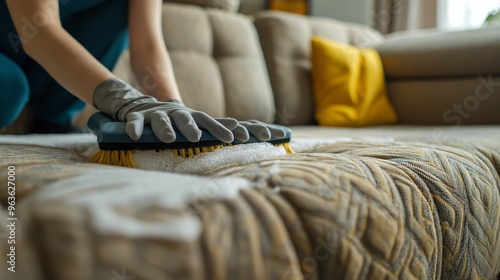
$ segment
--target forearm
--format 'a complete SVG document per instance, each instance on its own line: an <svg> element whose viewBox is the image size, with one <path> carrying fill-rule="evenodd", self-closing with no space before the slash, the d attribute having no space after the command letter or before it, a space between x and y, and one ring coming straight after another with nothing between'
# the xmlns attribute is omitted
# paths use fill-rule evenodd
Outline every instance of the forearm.
<svg viewBox="0 0 500 280"><path fill-rule="evenodd" d="M113 74L98 61L80 44L69 34L61 27L54 26L41 29L38 34L31 39L23 46L27 54L41 65L60 85L73 94L87 103L92 105L92 97L94 90L98 84L107 79L113 77Z"/></svg>
<svg viewBox="0 0 500 280"><path fill-rule="evenodd" d="M145 94L150 95L161 101L175 99L181 101L170 58L164 42L161 23L162 0L130 0L129 26L130 42L130 52L132 68L137 79L144 90Z"/></svg>
<svg viewBox="0 0 500 280"><path fill-rule="evenodd" d="M131 63L134 74L142 88L144 89L144 94L150 95L161 101L163 101L175 99L181 101L181 98L175 78L170 58L166 50L159 47L146 50L131 52Z"/></svg>

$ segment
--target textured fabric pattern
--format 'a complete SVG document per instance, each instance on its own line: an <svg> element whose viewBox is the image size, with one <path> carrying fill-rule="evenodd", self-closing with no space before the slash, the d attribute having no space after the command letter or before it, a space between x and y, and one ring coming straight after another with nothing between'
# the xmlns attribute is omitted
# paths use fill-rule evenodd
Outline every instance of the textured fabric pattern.
<svg viewBox="0 0 500 280"><path fill-rule="evenodd" d="M287 125L297 125L313 123L313 101L310 76L311 65L310 60L310 41L312 36L316 35L340 42L352 44L359 47L371 46L384 40L380 34L367 27L345 23L331 19L317 17L313 18L292 14L276 12L262 12L255 17L255 25L259 34L260 40L266 61L275 98L277 115L276 122Z"/></svg>
<svg viewBox="0 0 500 280"><path fill-rule="evenodd" d="M14 144L0 146L0 167L4 170L10 165L16 165L19 186L29 186L18 195L18 213L21 218L18 242L24 266L38 268L47 279L109 279L123 274L140 279L493 279L500 271L500 143L483 141L463 142L444 145L438 143L400 142L382 143L353 141L311 146L299 153L242 165L237 164L221 165L194 175L219 181L194 188L192 178L177 187L169 185L177 175L110 167L91 164L77 153L60 149ZM179 190L191 188L197 195L183 206L164 207L176 194L167 190L173 187ZM217 198L222 190L235 187L232 178L239 178L253 187L241 189L234 197ZM184 235L177 235L173 228L161 228L179 219L181 223ZM136 227L124 227L124 220L135 221ZM115 220L103 223L102 217L117 215ZM0 173L0 180L6 181L6 173ZM32 265L27 265L30 250ZM23 280L35 279L24 275ZM6 200L3 190L2 203Z"/></svg>

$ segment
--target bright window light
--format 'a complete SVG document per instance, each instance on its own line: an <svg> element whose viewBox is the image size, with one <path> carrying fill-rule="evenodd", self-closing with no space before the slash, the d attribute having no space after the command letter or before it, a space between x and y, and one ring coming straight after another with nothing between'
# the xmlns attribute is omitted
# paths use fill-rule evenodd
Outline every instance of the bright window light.
<svg viewBox="0 0 500 280"><path fill-rule="evenodd" d="M439 6L438 11L439 9L438 27L444 29L465 29L478 28L482 26L488 14L492 11L500 8L500 0L440 0Z"/></svg>

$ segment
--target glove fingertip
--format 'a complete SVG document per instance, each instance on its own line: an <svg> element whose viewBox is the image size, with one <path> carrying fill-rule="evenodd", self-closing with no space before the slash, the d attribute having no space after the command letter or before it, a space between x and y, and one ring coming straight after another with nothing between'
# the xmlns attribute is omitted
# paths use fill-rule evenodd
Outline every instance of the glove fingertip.
<svg viewBox="0 0 500 280"><path fill-rule="evenodd" d="M176 139L176 138L175 134L171 135L173 134L162 134L162 136L160 138L161 141L167 143L171 143L175 141Z"/></svg>
<svg viewBox="0 0 500 280"><path fill-rule="evenodd" d="M220 140L226 143L232 143L234 141L234 137L233 133L229 132L231 133L224 135L223 138L222 136Z"/></svg>
<svg viewBox="0 0 500 280"><path fill-rule="evenodd" d="M125 128L127 129L125 131L126 133L131 139L135 141L139 139L141 135L142 134L137 133L137 131Z"/></svg>
<svg viewBox="0 0 500 280"><path fill-rule="evenodd" d="M229 118L225 125L226 127L227 128L231 130L237 127L238 125L238 121L235 119Z"/></svg>
<svg viewBox="0 0 500 280"><path fill-rule="evenodd" d="M201 138L202 134L202 131L198 129L198 131L196 133L196 141L192 141L195 142L199 142Z"/></svg>
<svg viewBox="0 0 500 280"><path fill-rule="evenodd" d="M258 139L262 141L267 141L271 139L271 133L267 129L265 130L261 130L257 136Z"/></svg>
<svg viewBox="0 0 500 280"><path fill-rule="evenodd" d="M187 130L185 129L182 131L181 132L188 141L195 143L200 141L202 134L201 130L193 128L189 129L191 130Z"/></svg>
<svg viewBox="0 0 500 280"><path fill-rule="evenodd" d="M241 125L239 125L236 129L232 130L232 131L234 138L235 138L241 142L245 143L245 142L249 141L250 137L249 131L243 126Z"/></svg>
<svg viewBox="0 0 500 280"><path fill-rule="evenodd" d="M141 136L143 132L143 127L133 122L130 122L126 124L125 129L125 133L133 140L138 140Z"/></svg>
<svg viewBox="0 0 500 280"><path fill-rule="evenodd" d="M286 136L286 134L285 130L281 129L279 129L276 133L276 137L281 137L279 138L284 137Z"/></svg>

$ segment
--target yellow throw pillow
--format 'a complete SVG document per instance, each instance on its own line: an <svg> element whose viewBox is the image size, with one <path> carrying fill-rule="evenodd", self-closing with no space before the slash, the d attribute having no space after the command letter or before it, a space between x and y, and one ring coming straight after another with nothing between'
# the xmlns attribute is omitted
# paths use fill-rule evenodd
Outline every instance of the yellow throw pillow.
<svg viewBox="0 0 500 280"><path fill-rule="evenodd" d="M351 45L341 44L334 41L319 37L312 37L312 74L315 103L315 118L320 125L331 126L357 127L370 125L387 124L394 124L397 120L397 116L388 98L383 67L379 54L375 49L360 49Z"/></svg>

